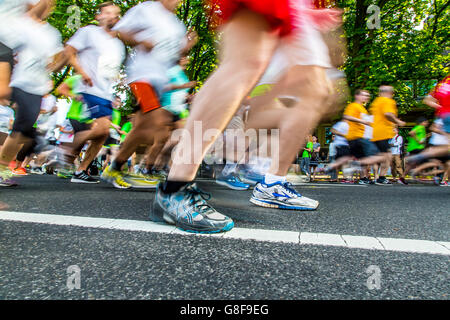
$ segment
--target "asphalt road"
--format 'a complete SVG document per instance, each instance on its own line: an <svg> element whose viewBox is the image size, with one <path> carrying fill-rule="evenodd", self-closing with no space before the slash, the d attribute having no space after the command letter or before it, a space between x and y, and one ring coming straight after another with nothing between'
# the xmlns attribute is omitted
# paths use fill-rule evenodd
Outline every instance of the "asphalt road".
<svg viewBox="0 0 450 320"><path fill-rule="evenodd" d="M321 245L301 245L293 243L270 242L133 231L116 230L0 220L0 299L263 299L449 299L450 289L449 255L360 249ZM320 184L310 184L296 187L302 194L320 201L320 208L314 212L300 212L282 211L257 207L248 202L252 191L232 191L208 181L201 181L200 186L213 195L212 205L233 218L237 228L290 231L450 242L450 189L446 187L420 186L359 186ZM88 185L73 184L68 181L45 175L20 178L21 187L0 189L0 201L7 203L10 211L45 214L147 221L148 210L155 192L140 190L117 190L108 184ZM75 265L80 269L80 289L67 288L68 268ZM368 285L373 274L366 270L371 266L380 272L375 287Z"/></svg>

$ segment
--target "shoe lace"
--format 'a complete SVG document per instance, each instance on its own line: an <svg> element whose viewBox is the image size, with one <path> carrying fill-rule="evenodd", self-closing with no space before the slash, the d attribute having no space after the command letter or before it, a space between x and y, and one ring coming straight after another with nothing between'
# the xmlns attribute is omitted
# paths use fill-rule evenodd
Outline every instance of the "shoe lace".
<svg viewBox="0 0 450 320"><path fill-rule="evenodd" d="M206 202L211 199L211 194L208 193L203 191L196 186L192 185L185 189L188 193L188 198L191 204L192 204L202 213L207 213L213 210L212 206L211 206Z"/></svg>
<svg viewBox="0 0 450 320"><path fill-rule="evenodd" d="M295 190L292 184L293 183L287 182L286 181L283 185L283 186L287 192L291 195L298 196L296 197L301 197L301 194Z"/></svg>

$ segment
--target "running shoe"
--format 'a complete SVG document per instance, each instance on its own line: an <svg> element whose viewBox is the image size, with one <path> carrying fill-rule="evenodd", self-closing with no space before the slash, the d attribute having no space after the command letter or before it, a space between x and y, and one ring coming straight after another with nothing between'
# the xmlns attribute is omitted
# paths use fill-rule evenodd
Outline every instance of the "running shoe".
<svg viewBox="0 0 450 320"><path fill-rule="evenodd" d="M315 210L319 205L318 201L305 197L296 191L290 183L286 182L284 183L279 182L269 185L262 183L257 184L253 192L250 202L258 206L272 208L296 210Z"/></svg>
<svg viewBox="0 0 450 320"><path fill-rule="evenodd" d="M159 180L154 180L145 178L139 177L128 176L124 176L124 181L129 184L130 184L132 188L145 189L155 189L159 183Z"/></svg>
<svg viewBox="0 0 450 320"><path fill-rule="evenodd" d="M88 174L85 170L79 173L80 174L73 173L71 180L72 183L79 183L96 184L100 182L100 181L95 179Z"/></svg>
<svg viewBox="0 0 450 320"><path fill-rule="evenodd" d="M17 186L18 184L13 180L11 178L13 175L11 171L7 166L1 165L0 166L0 187L8 187Z"/></svg>
<svg viewBox="0 0 450 320"><path fill-rule="evenodd" d="M354 184L354 181L353 180L349 180L344 178L345 179L343 179L339 182L342 184Z"/></svg>
<svg viewBox="0 0 450 320"><path fill-rule="evenodd" d="M244 183L244 184L255 185L259 183L263 183L264 181L264 175L262 175L253 171L249 170L245 170L241 176L240 177L240 181Z"/></svg>
<svg viewBox="0 0 450 320"><path fill-rule="evenodd" d="M25 168L21 167L13 169L12 168L12 173L17 176L24 176L28 175L28 174Z"/></svg>
<svg viewBox="0 0 450 320"><path fill-rule="evenodd" d="M444 187L449 186L448 182L442 182L441 181L440 186Z"/></svg>
<svg viewBox="0 0 450 320"><path fill-rule="evenodd" d="M220 185L222 185L234 190L238 190L240 191L247 190L250 188L250 184L243 183L239 178L239 177L233 174L229 174L231 175L225 176L221 175L220 177L216 179L216 183Z"/></svg>
<svg viewBox="0 0 450 320"><path fill-rule="evenodd" d="M151 179L162 181L165 181L167 179L168 173L166 171L162 170L152 170L147 176L151 177Z"/></svg>
<svg viewBox="0 0 450 320"><path fill-rule="evenodd" d="M44 170L40 167L34 167L30 169L30 173L35 174L42 175L44 174Z"/></svg>
<svg viewBox="0 0 450 320"><path fill-rule="evenodd" d="M384 178L385 179L378 178L375 182L376 185L391 186L393 185L388 179Z"/></svg>
<svg viewBox="0 0 450 320"><path fill-rule="evenodd" d="M101 176L101 179L114 185L115 188L124 189L129 189L133 186L132 185L124 180L124 177L121 171L118 171L111 168L111 166L108 166L104 171Z"/></svg>
<svg viewBox="0 0 450 320"><path fill-rule="evenodd" d="M361 172L362 171L362 167L358 165L352 165L352 164L348 167L343 169L343 171L342 171L344 176L351 176L355 173Z"/></svg>
<svg viewBox="0 0 450 320"><path fill-rule="evenodd" d="M408 182L403 178L399 178L401 179L397 180L397 183L400 184L404 185L408 185Z"/></svg>
<svg viewBox="0 0 450 320"><path fill-rule="evenodd" d="M441 178L436 176L434 178L433 176L433 181L434 185L439 186L440 186L441 180Z"/></svg>
<svg viewBox="0 0 450 320"><path fill-rule="evenodd" d="M197 187L195 183L191 183L179 190L178 192L170 194L164 194L159 186L149 215L150 221L159 222L165 222L174 225L184 231L196 233L216 233L229 231L234 227L234 223L232 219L218 212L210 205L206 201L210 199L210 195L204 192Z"/></svg>
<svg viewBox="0 0 450 320"><path fill-rule="evenodd" d="M59 169L57 173L57 177L61 178L66 179L72 178L73 175L72 172L69 171L65 169Z"/></svg>

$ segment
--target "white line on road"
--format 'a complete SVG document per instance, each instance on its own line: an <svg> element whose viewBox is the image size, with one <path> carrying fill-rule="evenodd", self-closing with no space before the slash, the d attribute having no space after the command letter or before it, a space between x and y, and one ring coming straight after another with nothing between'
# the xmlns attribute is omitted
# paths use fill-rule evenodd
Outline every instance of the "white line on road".
<svg viewBox="0 0 450 320"><path fill-rule="evenodd" d="M30 223L70 226L128 231L135 231L157 233L205 236L228 239L254 240L266 242L291 243L305 245L333 246L374 250L433 254L446 255L450 255L450 242L423 240L359 236L318 233L300 232L273 230L255 229L235 228L228 232L224 233L209 235L201 235L184 232L171 225L162 224L146 221L100 218L46 214L14 212L0 211L0 220Z"/></svg>

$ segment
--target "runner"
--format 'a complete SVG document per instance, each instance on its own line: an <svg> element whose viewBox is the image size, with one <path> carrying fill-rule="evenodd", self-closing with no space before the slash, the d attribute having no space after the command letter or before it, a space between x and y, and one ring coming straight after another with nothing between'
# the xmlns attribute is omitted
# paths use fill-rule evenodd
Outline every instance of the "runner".
<svg viewBox="0 0 450 320"><path fill-rule="evenodd" d="M379 95L373 102L370 109L371 113L374 117L373 128L373 138L372 140L376 145L379 151L379 156L385 156L386 160L381 163L379 176L377 170L375 173L376 184L381 185L387 185L391 184L385 177L389 168L392 158L390 151L389 140L395 136L394 129L396 125L400 126L404 126L406 123L397 118L397 108L395 100L393 100L394 94L394 87L387 85L383 85L379 87Z"/></svg>
<svg viewBox="0 0 450 320"><path fill-rule="evenodd" d="M14 55L20 47L20 51L27 43L26 35L33 31L36 27L35 22L30 17L34 17L40 20L45 20L47 12L53 4L54 0L4 0L0 2L0 104L7 104L6 102L11 99L12 90L10 86L11 75L14 63Z"/></svg>
<svg viewBox="0 0 450 320"><path fill-rule="evenodd" d="M440 82L430 94L430 95L425 98L423 102L427 105L435 109L436 113L436 117L442 119L443 123L443 131L446 133L447 137L450 135L450 74ZM435 157L444 157L448 155L450 151L449 146L442 145L438 147L430 148L419 154L411 157L407 158L407 163L413 165L427 159Z"/></svg>
<svg viewBox="0 0 450 320"><path fill-rule="evenodd" d="M414 180L417 180L417 176L422 174L425 175L435 175L434 180L433 178L435 184L438 185L445 180L445 174L448 170L448 166L450 165L450 157L448 153L446 156L442 156L429 159L425 159L420 163L415 166L410 172ZM429 141L428 149L438 149L444 146L448 146L449 144L448 138L444 130L444 123L442 119L439 118L435 120L430 128L432 134ZM438 168L430 172L424 173L426 169L430 168ZM412 167L408 164L407 168L408 170Z"/></svg>
<svg viewBox="0 0 450 320"><path fill-rule="evenodd" d="M183 128L184 124L189 114L187 102L189 91L197 85L196 81L190 81L185 72L186 67L189 62L188 57L181 57L177 65L168 70L168 76L169 82L165 89L167 90L162 94L161 102L162 108L170 112L173 116L172 127L171 125L170 131ZM157 159L164 149L166 154L168 152L169 146L164 147L169 140L169 136L156 135L153 143L146 156L146 171L152 178L159 179L165 178L166 175L163 171L164 167L170 163L163 161L157 164Z"/></svg>
<svg viewBox="0 0 450 320"><path fill-rule="evenodd" d="M167 0L160 1L146 1L137 5L128 11L114 29L124 42L134 46L133 57L127 65L127 80L135 98L139 109L136 113L133 127L122 144L119 153L110 166L106 168L102 175L102 179L111 183L117 188L128 189L147 180L138 179L125 181L122 171L122 167L139 146L148 144L155 140L164 141L168 139L173 118L170 112L162 108L160 100L165 87L168 81L167 76L168 70L175 65L182 55L186 54L197 43L197 37L194 32L186 33L186 28L174 13L181 1ZM156 187L157 181L147 181L149 187Z"/></svg>
<svg viewBox="0 0 450 320"><path fill-rule="evenodd" d="M80 183L96 183L100 182L92 177L86 172L90 164L98 154L109 134L112 113L113 87L118 80L120 68L125 56L125 48L122 42L116 38L116 34L112 29L119 20L120 14L120 8L111 2L106 2L99 5L96 19L100 25L89 25L78 30L72 38L67 42L65 51L70 58L70 63L83 80L77 91L82 97L82 101L86 104L90 119L95 120L93 124L88 127L85 125L79 126L73 122L72 125L76 133L73 145L73 155L77 154L86 142L90 140L90 145L82 162L73 175L71 182ZM79 97L74 97L79 101Z"/></svg>
<svg viewBox="0 0 450 320"><path fill-rule="evenodd" d="M10 167L14 175L27 175L28 173L26 168L34 156L40 154L48 144L48 138L51 134L48 133L53 129L52 123L56 115L58 109L56 105L56 99L53 95L47 94L42 98L40 113L36 122L34 125L35 135L31 140L23 144L23 145L16 157L15 165Z"/></svg>
<svg viewBox="0 0 450 320"><path fill-rule="evenodd" d="M194 142L194 123L199 120L203 132L211 128L222 132L239 107L246 94L254 87L268 65L280 38L292 33L294 12L288 1L227 1L217 1L220 8L220 17L227 21L222 38L222 63L216 71L207 81L195 98L193 102L191 115L186 124L186 133L182 138L176 150L187 157L188 163L173 163L167 181L159 187L150 217L154 221L165 221L187 231L208 233L228 231L235 225L231 218L219 213L203 200L204 193L198 189L193 181L202 159L217 136L209 141ZM295 156L303 144L305 137L321 118L320 106L328 91L324 70L320 67L311 67L309 62L300 65L297 61L284 80L282 87L295 87L295 96L299 96L299 87L303 90L300 94L302 101L286 112L280 126L281 131L280 144L280 162L273 161L271 169L265 178L265 184L257 184L251 201L259 205L290 209L317 209L318 202L303 197L286 183L286 174ZM290 58L306 59L304 53L291 47ZM312 49L320 35L312 34L306 49ZM308 20L302 14L304 8L299 8L297 18ZM302 29L313 23L303 21ZM217 88L220 88L221 97L217 100ZM322 18L318 13L311 19ZM298 128L299 121L303 121L303 126ZM313 55L321 53L320 49L316 52L312 51ZM312 32L320 32L312 27Z"/></svg>
<svg viewBox="0 0 450 320"><path fill-rule="evenodd" d="M14 120L14 111L11 107L7 106L0 105L0 149L10 132L11 131Z"/></svg>
<svg viewBox="0 0 450 320"><path fill-rule="evenodd" d="M426 130L429 125L428 119L421 117L416 120L417 125L409 132L407 151L410 155L414 155L418 154L424 150L426 145L427 136L427 132Z"/></svg>
<svg viewBox="0 0 450 320"><path fill-rule="evenodd" d="M11 173L7 167L11 160L16 156L22 145L33 139L36 133L33 126L39 116L42 97L52 89L50 83L49 72L56 71L60 69L66 62L66 58L63 53L61 42L61 36L57 30L44 21L46 17L50 14L52 7L46 7L45 11L42 15L43 20L33 16L33 21L34 27L25 34L21 35L22 39L27 41L18 54L18 62L14 67L10 85L12 92L11 98L17 105L16 116L11 133L5 141L0 153L0 184L3 186L12 186L17 184L10 180Z"/></svg>
<svg viewBox="0 0 450 320"><path fill-rule="evenodd" d="M378 153L376 146L370 141L372 134L371 127L372 123L369 119L365 105L370 99L370 94L367 90L357 89L355 92L354 101L347 106L344 111L343 119L348 125L348 132L345 138L348 142L349 150L349 154L342 157L321 170L321 172L329 173L340 168L349 162L353 158L362 160L370 159ZM362 172L361 184L369 184L368 172L367 169L358 167L358 170ZM345 170L345 176L353 175L353 172L349 170ZM381 161L385 158L377 158L377 160Z"/></svg>

